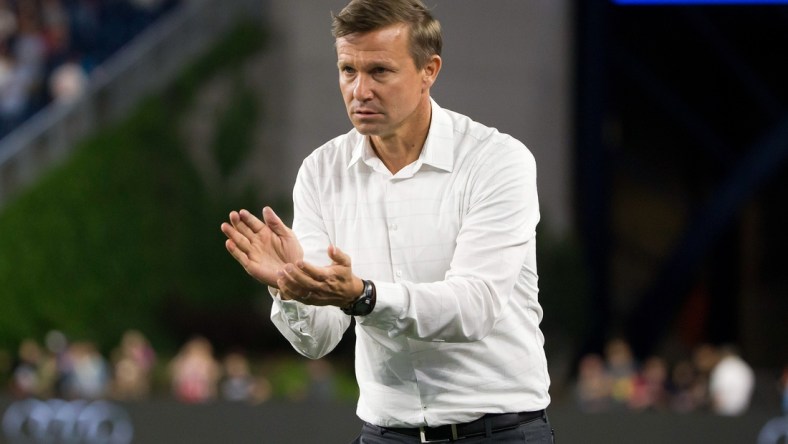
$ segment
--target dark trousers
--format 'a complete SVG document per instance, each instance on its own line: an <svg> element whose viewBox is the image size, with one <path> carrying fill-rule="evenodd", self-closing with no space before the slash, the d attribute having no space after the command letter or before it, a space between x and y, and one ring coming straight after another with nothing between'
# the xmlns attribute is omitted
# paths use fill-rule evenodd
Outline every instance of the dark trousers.
<svg viewBox="0 0 788 444"><path fill-rule="evenodd" d="M485 436L476 436L452 441L464 444L554 444L554 433L546 415L540 418L521 424L515 428L493 432ZM365 422L360 435L350 444L406 444L421 443L420 438L402 434Z"/></svg>

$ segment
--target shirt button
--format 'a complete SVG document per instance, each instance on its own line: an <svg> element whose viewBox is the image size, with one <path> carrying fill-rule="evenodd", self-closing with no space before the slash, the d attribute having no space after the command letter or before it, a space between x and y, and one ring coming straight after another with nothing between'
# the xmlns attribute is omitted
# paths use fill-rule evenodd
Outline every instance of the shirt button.
<svg viewBox="0 0 788 444"><path fill-rule="evenodd" d="M396 231L398 229L398 225L396 223L392 223L391 225L390 223L390 229L394 231Z"/></svg>
<svg viewBox="0 0 788 444"><path fill-rule="evenodd" d="M403 273L402 274L402 270L396 270L395 274L397 277L401 277Z"/></svg>

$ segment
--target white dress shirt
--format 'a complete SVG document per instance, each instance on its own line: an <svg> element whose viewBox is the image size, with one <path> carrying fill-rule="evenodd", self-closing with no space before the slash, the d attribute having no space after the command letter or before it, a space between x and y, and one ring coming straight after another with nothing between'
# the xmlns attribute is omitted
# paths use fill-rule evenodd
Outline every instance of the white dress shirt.
<svg viewBox="0 0 788 444"><path fill-rule="evenodd" d="M535 228L539 218L534 157L523 144L510 136L432 103L432 121L420 158L393 175L375 155L368 138L353 130L324 144L303 161L294 188L294 230L304 249L306 262L328 266L327 246L332 243L350 255L355 276L374 281L378 301L371 315L356 318L355 371L360 390L357 414L362 420L381 426L395 427L430 426L471 421L485 414L541 410L549 404L549 380L541 330L542 310L538 302L537 273L535 255ZM275 291L271 320L299 353L311 358L323 357L337 345L352 320L337 307L317 307L279 299Z"/></svg>

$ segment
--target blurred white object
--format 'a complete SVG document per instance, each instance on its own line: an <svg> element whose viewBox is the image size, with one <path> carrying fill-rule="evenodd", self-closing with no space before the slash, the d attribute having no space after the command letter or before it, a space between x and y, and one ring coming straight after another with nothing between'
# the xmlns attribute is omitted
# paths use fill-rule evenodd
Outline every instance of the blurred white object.
<svg viewBox="0 0 788 444"><path fill-rule="evenodd" d="M737 355L730 353L725 353L710 374L709 388L714 412L721 415L730 416L736 416L745 413L749 406L755 383L755 376L751 367Z"/></svg>
<svg viewBox="0 0 788 444"><path fill-rule="evenodd" d="M78 63L72 62L68 62L61 65L54 70L50 77L50 91L54 101L64 103L70 102L80 97L86 89L88 82L88 77L85 71Z"/></svg>

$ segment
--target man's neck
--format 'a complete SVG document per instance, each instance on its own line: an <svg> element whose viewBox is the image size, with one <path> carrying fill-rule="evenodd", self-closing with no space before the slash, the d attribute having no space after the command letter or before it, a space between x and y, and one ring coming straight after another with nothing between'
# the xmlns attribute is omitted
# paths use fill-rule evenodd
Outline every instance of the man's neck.
<svg viewBox="0 0 788 444"><path fill-rule="evenodd" d="M400 134L396 133L389 136L370 136L370 140L372 147L376 154L391 173L395 174L403 168L416 161L419 157L423 148L429 131L431 119L431 106L429 106L426 114L426 118L421 120L418 127L410 128Z"/></svg>
<svg viewBox="0 0 788 444"><path fill-rule="evenodd" d="M391 173L395 174L406 166L416 161L419 157L426 138L426 134L418 140L408 141L400 139L394 140L389 140L375 136L370 137L371 145L376 154Z"/></svg>

